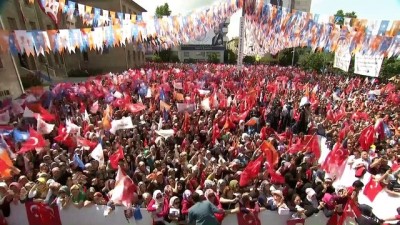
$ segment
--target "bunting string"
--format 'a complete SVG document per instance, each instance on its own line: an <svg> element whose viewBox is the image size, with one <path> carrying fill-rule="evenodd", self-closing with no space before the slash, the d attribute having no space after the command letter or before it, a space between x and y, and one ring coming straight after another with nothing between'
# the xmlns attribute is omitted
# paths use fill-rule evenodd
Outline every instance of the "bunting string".
<svg viewBox="0 0 400 225"><path fill-rule="evenodd" d="M47 31L33 30L0 31L0 51L10 51L14 54L18 53L32 55L38 55L53 52L65 52L74 53L78 48L80 51L95 50L101 51L105 48L122 46L132 43L141 51L153 51L170 48L187 42L202 36L231 16L243 5L243 0L226 0L213 5L207 9L191 13L185 16L165 16L161 18L144 18L140 15L128 14L94 7L70 1L61 0L57 1L42 0L37 2L44 10L57 24L60 22L59 13L63 13L69 16L79 16L86 25L94 26L91 28L48 30ZM390 57L400 55L400 21L375 21L359 19L341 18L298 11L266 4L261 0L250 0L246 2L245 35L244 55L263 55L267 53L275 54L286 48L301 47L309 47L314 51L342 52L354 55L358 54L376 56ZM345 25L340 26L335 23L342 19Z"/></svg>
<svg viewBox="0 0 400 225"><path fill-rule="evenodd" d="M247 10L246 17L245 55L262 55L266 53L275 54L286 48L301 47L309 47L314 51L325 51L330 52L343 51L353 55L359 53L363 55L391 57L400 55L400 21L371 21L360 19L356 19L344 18L344 24L341 26L335 23L339 18L332 16L321 15L298 11L290 11L289 9L268 4L261 5L255 3L255 6Z"/></svg>

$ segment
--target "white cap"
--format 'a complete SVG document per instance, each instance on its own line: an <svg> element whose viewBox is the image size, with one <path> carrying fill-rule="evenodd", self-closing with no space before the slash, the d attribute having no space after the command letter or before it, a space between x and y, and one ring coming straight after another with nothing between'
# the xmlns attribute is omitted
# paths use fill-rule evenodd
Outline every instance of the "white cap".
<svg viewBox="0 0 400 225"><path fill-rule="evenodd" d="M204 196L204 192L201 190L197 190L195 191L198 195L199 193L199 196Z"/></svg>

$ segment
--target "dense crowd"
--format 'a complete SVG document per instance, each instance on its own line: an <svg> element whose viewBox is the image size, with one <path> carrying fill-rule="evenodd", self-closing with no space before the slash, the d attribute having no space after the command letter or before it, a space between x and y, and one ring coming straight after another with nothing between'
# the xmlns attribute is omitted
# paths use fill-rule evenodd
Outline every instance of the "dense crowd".
<svg viewBox="0 0 400 225"><path fill-rule="evenodd" d="M351 164L360 179L367 171L390 193L400 195L400 174L397 169L400 136L399 93L393 84L380 83L378 79L367 79L363 77L348 77L302 71L296 68L271 66L248 66L239 73L234 66L197 64L190 65L166 64L148 64L144 69L127 71L122 74L108 74L75 84L59 84L49 91L31 90L17 100L2 103L3 110L11 110L17 104L25 109L23 114L10 113L9 129L13 132L3 132L3 147L8 149L14 166L8 169L1 167L3 180L0 184L1 208L5 216L9 215L11 203L31 201L60 206L60 210L70 207L82 208L96 204L109 206L110 210L121 202L112 202L112 190L116 187L117 171L121 170L133 180L136 189L130 199L133 209L145 208L152 213L154 224L185 224L194 220L189 214L189 209L200 199L209 200L215 207L215 217L206 218L203 224L214 224L214 219L221 222L227 213L257 213L263 210L271 210L283 215L304 219L321 212L328 218L341 213L349 201L360 207L363 218L374 219L370 208L358 204L357 198L365 184L360 180L335 188L332 184L341 176L343 164ZM33 127L37 130L38 117L32 118L26 116L26 108L44 118L53 115L55 120L48 119L48 124L55 124L54 130L42 135L47 142L44 148L23 149L24 141L16 141L15 132L27 132ZM131 117L133 128L110 130L112 121ZM322 163L320 142L323 138L331 152ZM104 158L91 157L100 142ZM38 102L48 115L32 106ZM125 216L138 218L134 210ZM367 130L372 125L372 141ZM331 153L340 151L340 155Z"/></svg>

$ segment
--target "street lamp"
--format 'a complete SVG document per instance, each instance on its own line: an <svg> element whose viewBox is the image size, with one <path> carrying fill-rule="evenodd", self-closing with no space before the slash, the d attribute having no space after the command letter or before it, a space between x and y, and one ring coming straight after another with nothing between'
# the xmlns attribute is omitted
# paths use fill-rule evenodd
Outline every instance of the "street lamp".
<svg viewBox="0 0 400 225"><path fill-rule="evenodd" d="M295 52L295 47L293 47L293 49L292 54L293 52L292 59L292 68L294 66Z"/></svg>

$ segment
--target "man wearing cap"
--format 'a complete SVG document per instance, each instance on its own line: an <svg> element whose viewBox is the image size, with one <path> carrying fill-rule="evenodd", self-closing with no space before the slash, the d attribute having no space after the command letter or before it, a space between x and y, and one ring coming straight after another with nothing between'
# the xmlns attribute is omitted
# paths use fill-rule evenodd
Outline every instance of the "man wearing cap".
<svg viewBox="0 0 400 225"><path fill-rule="evenodd" d="M192 194L192 198L195 203L195 205L190 208L188 216L188 223L192 225L219 225L219 223L214 215L214 213L224 213L224 210L220 209L219 209L210 202L209 201L205 201L203 197L199 195L203 193L195 192Z"/></svg>

